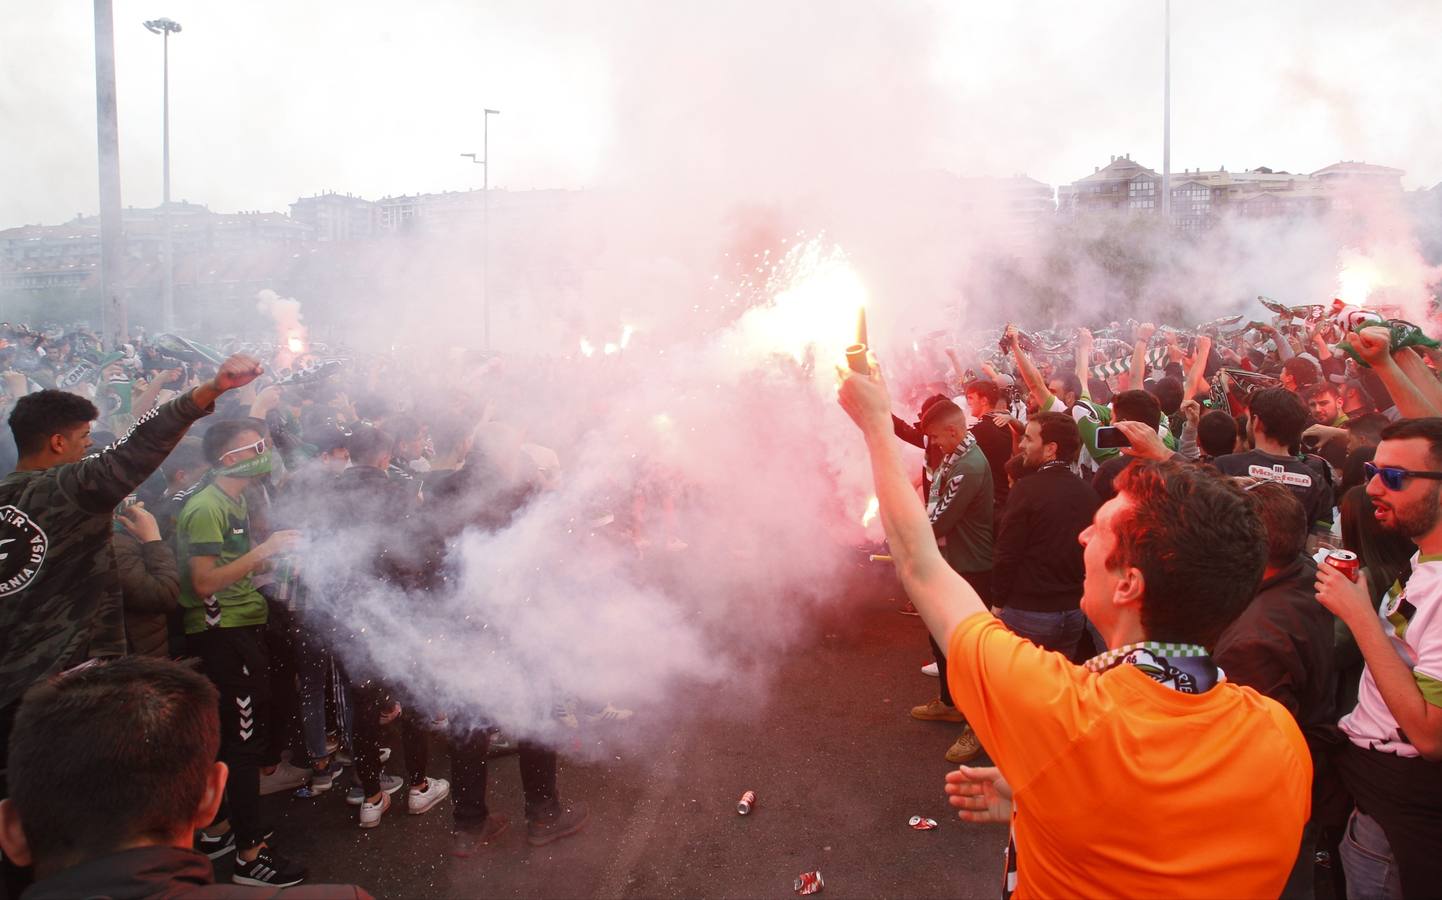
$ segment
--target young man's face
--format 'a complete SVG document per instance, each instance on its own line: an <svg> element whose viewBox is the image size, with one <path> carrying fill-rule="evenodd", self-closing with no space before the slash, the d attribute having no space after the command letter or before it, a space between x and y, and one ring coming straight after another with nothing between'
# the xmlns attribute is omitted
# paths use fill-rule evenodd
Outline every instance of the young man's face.
<svg viewBox="0 0 1442 900"><path fill-rule="evenodd" d="M948 454L954 451L966 437L966 428L958 423L948 422L946 423L934 423L927 428L924 433L931 445L936 447L943 454Z"/></svg>
<svg viewBox="0 0 1442 900"><path fill-rule="evenodd" d="M1370 479L1364 487L1374 507L1374 515L1380 527L1413 539L1423 536L1436 528L1439 518L1439 496L1442 492L1442 482L1419 478L1405 478L1400 491L1388 490L1379 474ZM1380 468L1393 467L1411 471L1429 471L1437 468L1431 461L1428 442L1420 437L1382 441L1377 449L1373 464Z"/></svg>
<svg viewBox="0 0 1442 900"><path fill-rule="evenodd" d="M1049 461L1047 457L1047 447L1052 449L1051 457L1055 457L1055 444L1045 444L1042 439L1040 422L1030 421L1027 425L1019 444L1019 448L1025 465L1029 468L1037 468Z"/></svg>
<svg viewBox="0 0 1442 900"><path fill-rule="evenodd" d="M1078 538L1084 549L1084 564L1085 572L1083 594L1080 606L1088 618L1104 635L1117 616L1113 599L1121 579L1121 572L1111 570L1106 563L1117 547L1117 537L1114 527L1115 519L1129 509L1131 501L1127 494L1118 494L1098 509L1091 525L1081 532Z"/></svg>
<svg viewBox="0 0 1442 900"><path fill-rule="evenodd" d="M238 464L259 456L264 448L262 435L253 430L247 430L238 433L227 445L225 452L221 454L218 462L221 467L226 467Z"/></svg>
<svg viewBox="0 0 1442 900"><path fill-rule="evenodd" d="M62 440L57 455L59 464L67 464L77 462L84 458L91 450L93 443L91 435L92 423L86 422L57 433Z"/></svg>
<svg viewBox="0 0 1442 900"><path fill-rule="evenodd" d="M1314 419L1317 423L1329 425L1337 419L1340 409L1337 395L1329 391L1319 391L1308 400L1308 406L1312 413Z"/></svg>

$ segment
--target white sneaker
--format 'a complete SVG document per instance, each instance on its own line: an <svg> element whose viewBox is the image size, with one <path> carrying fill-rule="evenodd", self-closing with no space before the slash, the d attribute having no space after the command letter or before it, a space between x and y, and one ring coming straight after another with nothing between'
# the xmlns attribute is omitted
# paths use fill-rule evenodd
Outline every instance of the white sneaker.
<svg viewBox="0 0 1442 900"><path fill-rule="evenodd" d="M383 814L391 805L390 794L382 790L379 801L374 803L363 801L360 808L359 819L359 827L364 828L372 828L378 825Z"/></svg>
<svg viewBox="0 0 1442 900"><path fill-rule="evenodd" d="M399 790L405 783L403 778L383 773L379 779L382 792L386 794L392 794ZM353 786L347 791L346 802L353 806L360 806L364 804L365 794L363 788L359 786Z"/></svg>
<svg viewBox="0 0 1442 900"><path fill-rule="evenodd" d="M921 667L921 672L925 675L932 677L939 677L939 669L937 663L933 661Z"/></svg>
<svg viewBox="0 0 1442 900"><path fill-rule="evenodd" d="M450 788L448 780L437 778L428 778L425 787L410 786L407 798L408 814L419 815L425 813L448 796Z"/></svg>
<svg viewBox="0 0 1442 900"><path fill-rule="evenodd" d="M618 708L609 703L599 711L586 715L589 722L614 722L625 721L634 715L634 710Z"/></svg>

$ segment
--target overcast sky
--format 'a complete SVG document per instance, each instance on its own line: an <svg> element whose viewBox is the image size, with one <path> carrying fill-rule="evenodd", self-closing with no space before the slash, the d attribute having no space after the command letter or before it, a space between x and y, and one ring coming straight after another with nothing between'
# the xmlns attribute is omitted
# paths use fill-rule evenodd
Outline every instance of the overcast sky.
<svg viewBox="0 0 1442 900"><path fill-rule="evenodd" d="M318 0L114 0L124 203L153 206L161 191L161 39L141 27L144 19L169 15L185 29L171 40L173 195L219 210L284 210L294 198L326 190L381 195L480 187L480 169L458 154L481 149L481 108L500 109L491 122L492 184L513 189L702 181L744 200L808 182L807 189L844 190L848 178L878 178L897 168L944 169L971 174L1028 174L1053 185L1074 180L1121 152L1161 169L1162 0L907 3L899 0L696 0L322 2ZM1408 188L1442 182L1442 68L1436 57L1442 5L1434 0L1381 0L1369 4L1311 0L1176 0L1173 4L1173 169L1270 167L1305 172L1347 158L1405 168ZM58 221L97 209L92 3L81 0L0 0L0 226Z"/></svg>

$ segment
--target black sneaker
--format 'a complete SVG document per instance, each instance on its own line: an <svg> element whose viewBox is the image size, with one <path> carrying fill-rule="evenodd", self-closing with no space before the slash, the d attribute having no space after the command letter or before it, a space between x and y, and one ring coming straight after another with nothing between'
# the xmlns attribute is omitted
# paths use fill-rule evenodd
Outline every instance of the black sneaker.
<svg viewBox="0 0 1442 900"><path fill-rule="evenodd" d="M589 816L589 806L580 800L567 807L547 816L527 821L527 841L533 846L542 846L577 833L586 826Z"/></svg>
<svg viewBox="0 0 1442 900"><path fill-rule="evenodd" d="M202 831L196 832L193 846L196 851L205 854L209 859L214 860L224 856L236 849L236 840L233 828L221 835L211 836Z"/></svg>
<svg viewBox="0 0 1442 900"><path fill-rule="evenodd" d="M235 861L235 870L232 876L232 882L243 885L279 887L288 887L301 883L308 873L304 867L272 852L266 848L262 848L254 861L247 863L238 856Z"/></svg>

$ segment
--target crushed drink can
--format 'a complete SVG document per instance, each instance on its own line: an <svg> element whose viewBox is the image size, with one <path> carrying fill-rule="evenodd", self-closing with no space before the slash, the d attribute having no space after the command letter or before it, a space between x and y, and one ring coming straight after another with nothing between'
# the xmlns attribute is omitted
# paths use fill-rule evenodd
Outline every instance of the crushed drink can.
<svg viewBox="0 0 1442 900"><path fill-rule="evenodd" d="M756 795L754 791L748 790L741 795L737 804L737 810L738 814L744 816L749 814L752 810L756 802Z"/></svg>
<svg viewBox="0 0 1442 900"><path fill-rule="evenodd" d="M794 882L794 891L801 895L808 895L817 893L823 889L824 884L821 873L816 871L802 873L797 876Z"/></svg>
<svg viewBox="0 0 1442 900"><path fill-rule="evenodd" d="M1360 571L1360 562L1358 557L1355 553L1344 550L1330 550L1325 558L1325 563L1345 574L1351 581L1357 582Z"/></svg>
<svg viewBox="0 0 1442 900"><path fill-rule="evenodd" d="M912 816L909 821L910 827L916 830L923 831L936 829L938 826L937 820L931 818L919 816Z"/></svg>

